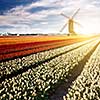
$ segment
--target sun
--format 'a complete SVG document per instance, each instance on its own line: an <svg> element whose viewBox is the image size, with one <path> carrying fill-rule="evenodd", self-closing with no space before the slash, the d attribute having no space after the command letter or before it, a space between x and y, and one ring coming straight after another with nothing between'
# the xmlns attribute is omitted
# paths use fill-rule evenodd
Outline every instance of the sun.
<svg viewBox="0 0 100 100"><path fill-rule="evenodd" d="M98 23L93 24L89 23L82 23L83 27L75 26L75 31L80 34L85 35L94 35L98 33L100 33L100 28Z"/></svg>

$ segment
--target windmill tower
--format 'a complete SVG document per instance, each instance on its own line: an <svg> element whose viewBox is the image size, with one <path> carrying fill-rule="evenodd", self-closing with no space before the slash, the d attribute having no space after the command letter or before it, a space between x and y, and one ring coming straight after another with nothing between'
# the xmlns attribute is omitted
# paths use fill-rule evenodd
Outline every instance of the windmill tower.
<svg viewBox="0 0 100 100"><path fill-rule="evenodd" d="M68 29L69 35L77 35L75 31L74 30L74 23L78 24L79 26L80 24L78 22L74 21L74 18L77 14L79 12L80 8L78 9L77 10L73 15L74 16L69 17L62 13L60 14L69 20L68 21L65 25L64 25L60 31L61 33L65 28L65 26L66 28L68 23Z"/></svg>

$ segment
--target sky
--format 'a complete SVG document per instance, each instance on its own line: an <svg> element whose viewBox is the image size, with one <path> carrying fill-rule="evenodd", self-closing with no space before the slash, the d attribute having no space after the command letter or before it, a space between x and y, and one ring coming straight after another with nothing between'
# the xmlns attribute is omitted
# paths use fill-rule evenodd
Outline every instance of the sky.
<svg viewBox="0 0 100 100"><path fill-rule="evenodd" d="M84 34L95 34L100 33L100 0L0 0L0 33L4 33L6 32L27 34L34 33L38 33L47 34L55 33L53 34L59 33L59 32L65 23L69 23L68 22L68 19L60 15L62 13L63 13L69 17L71 17L78 8L80 8L79 12L77 14L74 18L74 22L75 21L81 24L81 28L79 25L75 24L74 23L74 28L77 33ZM68 33L68 24L67 25L63 32L59 34Z"/></svg>

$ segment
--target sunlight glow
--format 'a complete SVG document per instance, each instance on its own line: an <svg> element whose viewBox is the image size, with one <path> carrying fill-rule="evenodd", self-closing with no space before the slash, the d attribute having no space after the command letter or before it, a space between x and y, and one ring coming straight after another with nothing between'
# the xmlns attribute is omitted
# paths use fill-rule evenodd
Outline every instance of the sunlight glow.
<svg viewBox="0 0 100 100"><path fill-rule="evenodd" d="M85 22L83 23L82 24L83 27L75 26L75 31L80 34L87 35L94 35L99 33L100 32L99 23L91 23L87 21L85 24Z"/></svg>

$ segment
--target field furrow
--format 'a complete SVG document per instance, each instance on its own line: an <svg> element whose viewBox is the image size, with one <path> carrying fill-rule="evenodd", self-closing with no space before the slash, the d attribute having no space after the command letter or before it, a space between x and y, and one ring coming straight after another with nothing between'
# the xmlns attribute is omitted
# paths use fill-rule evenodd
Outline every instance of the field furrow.
<svg viewBox="0 0 100 100"><path fill-rule="evenodd" d="M88 61L84 67L83 71L82 72L75 81L74 81L72 85L64 97L64 100L100 100L100 70L99 72L100 68L100 43L99 45Z"/></svg>

